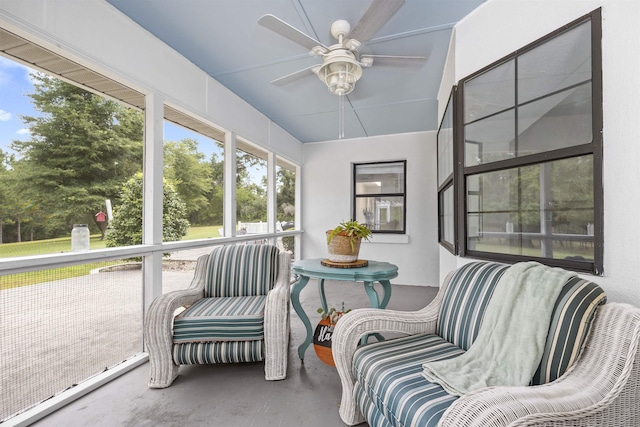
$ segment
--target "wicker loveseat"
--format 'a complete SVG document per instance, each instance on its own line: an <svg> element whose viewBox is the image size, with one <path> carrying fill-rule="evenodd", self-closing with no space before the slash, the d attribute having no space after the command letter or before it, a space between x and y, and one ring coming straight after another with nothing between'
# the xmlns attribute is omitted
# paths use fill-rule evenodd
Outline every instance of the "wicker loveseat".
<svg viewBox="0 0 640 427"><path fill-rule="evenodd" d="M459 397L450 395L439 385L428 381L422 375L422 363L459 356L470 348L477 336L487 304L499 279L508 267L499 263L475 262L466 265L448 275L434 300L427 307L415 312L402 312L390 310L358 309L344 316L335 328L332 346L334 359L342 383L341 418L348 426L367 421L371 427L406 426L617 426L640 426L640 310L627 304L605 303L604 291L594 283L576 276L566 282L555 304L541 362L529 386L491 387L471 392ZM401 337L359 346L360 338L372 332L408 334Z"/></svg>

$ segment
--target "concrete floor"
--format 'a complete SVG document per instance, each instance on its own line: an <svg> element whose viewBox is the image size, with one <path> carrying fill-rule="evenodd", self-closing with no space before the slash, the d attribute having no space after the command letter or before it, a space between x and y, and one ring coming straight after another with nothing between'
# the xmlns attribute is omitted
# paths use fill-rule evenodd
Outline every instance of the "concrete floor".
<svg viewBox="0 0 640 427"><path fill-rule="evenodd" d="M147 389L148 363L141 366L33 424L35 426L212 426L298 426L313 427L344 426L337 413L341 394L340 381L335 369L319 360L310 345L303 365L297 355L297 348L304 340L305 333L302 323L292 309L290 352L287 380L272 382L264 381L263 363L225 365L181 366L178 378L170 388L157 390ZM329 307L340 307L343 301L347 308L367 307L368 299L361 283L326 282L325 291ZM388 309L414 310L424 307L436 295L437 287L394 286ZM312 280L301 294L301 301L313 324L320 320L315 311L320 306L316 283Z"/></svg>

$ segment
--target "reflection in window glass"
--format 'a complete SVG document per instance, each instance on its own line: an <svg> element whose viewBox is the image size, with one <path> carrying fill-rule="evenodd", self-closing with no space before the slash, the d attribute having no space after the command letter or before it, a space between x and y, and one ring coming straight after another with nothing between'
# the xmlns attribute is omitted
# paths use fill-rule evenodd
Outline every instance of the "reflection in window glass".
<svg viewBox="0 0 640 427"><path fill-rule="evenodd" d="M452 101L450 100L444 115L437 135L438 151L438 186L441 186L445 181L453 172L453 166L454 162L453 155L453 147L454 143L453 138L453 114Z"/></svg>
<svg viewBox="0 0 640 427"><path fill-rule="evenodd" d="M466 82L464 88L464 123L467 124L490 116L510 108L513 108L515 104L515 87L514 83L515 73L515 62L510 60Z"/></svg>
<svg viewBox="0 0 640 427"><path fill-rule="evenodd" d="M568 88L574 85L586 82L591 79L591 27L590 22L586 22L574 28L519 56L518 61L518 102L522 104L528 102L541 96L551 94Z"/></svg>
<svg viewBox="0 0 640 427"><path fill-rule="evenodd" d="M0 87L0 97L4 102L3 109L8 111L0 122L0 238L2 242L0 257L24 256L72 251L71 237L74 224L86 224L90 234L90 249L104 248L109 241L107 227L112 224L113 214L122 202L122 187L129 179L142 171L143 117L141 112L82 89L74 85L3 58L6 83ZM110 246L120 246L127 243L115 240ZM141 228L131 231L141 235Z"/></svg>
<svg viewBox="0 0 640 427"><path fill-rule="evenodd" d="M591 85L585 84L538 100L522 106L518 110L518 147L516 151L518 156L522 156L530 154L590 143L592 138Z"/></svg>
<svg viewBox="0 0 640 427"><path fill-rule="evenodd" d="M363 164L354 164L354 219L361 223L365 224L374 232L387 232L404 233L405 227L405 175L406 161L390 162Z"/></svg>
<svg viewBox="0 0 640 427"><path fill-rule="evenodd" d="M453 185L449 185L440 195L441 199L440 203L441 207L440 216L440 230L441 240L452 245L454 244L454 196Z"/></svg>
<svg viewBox="0 0 640 427"><path fill-rule="evenodd" d="M515 110L510 110L473 123L465 126L465 166L470 166L507 159L513 156L515 145Z"/></svg>
<svg viewBox="0 0 640 427"><path fill-rule="evenodd" d="M594 220L593 179L593 155L579 157L475 175L467 177L469 206L468 211L468 248L472 251L502 253L538 257L592 261L594 256L593 224ZM477 203L470 202L477 199Z"/></svg>

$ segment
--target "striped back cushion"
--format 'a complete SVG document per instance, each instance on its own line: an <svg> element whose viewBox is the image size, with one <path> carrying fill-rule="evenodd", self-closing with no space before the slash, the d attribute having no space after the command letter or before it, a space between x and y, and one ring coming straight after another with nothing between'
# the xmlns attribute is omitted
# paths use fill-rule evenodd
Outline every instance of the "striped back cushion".
<svg viewBox="0 0 640 427"><path fill-rule="evenodd" d="M277 275L279 250L276 246L259 244L233 245L217 247L212 251L209 257L207 282L205 286L205 297L229 297L266 295L273 286Z"/></svg>
<svg viewBox="0 0 640 427"><path fill-rule="evenodd" d="M562 375L572 366L579 354L588 333L591 322L599 305L606 302L606 296L603 290L597 284L574 276L564 286L556 302L552 316L548 335L540 365L532 380L531 385L540 385L553 381Z"/></svg>
<svg viewBox="0 0 640 427"><path fill-rule="evenodd" d="M508 267L502 264L489 262L474 262L465 265L456 270L450 280L449 285L445 291L439 315L438 334L447 341L467 351L476 338L488 303L492 295L497 282Z"/></svg>

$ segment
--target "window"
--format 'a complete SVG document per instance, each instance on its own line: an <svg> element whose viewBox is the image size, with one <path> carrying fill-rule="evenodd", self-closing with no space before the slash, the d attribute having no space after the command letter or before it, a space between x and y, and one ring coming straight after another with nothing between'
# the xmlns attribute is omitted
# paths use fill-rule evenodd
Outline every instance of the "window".
<svg viewBox="0 0 640 427"><path fill-rule="evenodd" d="M113 215L123 199L122 187L130 177L143 172L143 116L144 96L138 92L0 28L0 69L5 81L0 88L0 98L4 101L0 131L0 241L2 247L0 258L37 255L72 251L71 236L75 224L86 224L91 236L89 246L91 250L127 245L122 240L108 237L107 224L113 224ZM141 235L141 227L130 231L134 235Z"/></svg>
<svg viewBox="0 0 640 427"><path fill-rule="evenodd" d="M439 240L440 244L456 255L457 252L457 240L455 234L455 212L454 195L454 135L454 108L456 88L454 87L452 91L439 128L437 136L437 144L438 190L439 234Z"/></svg>
<svg viewBox="0 0 640 427"><path fill-rule="evenodd" d="M405 200L406 188L405 179L406 161L354 164L354 187L353 218L369 227L373 233L392 233L405 234L406 209Z"/></svg>
<svg viewBox="0 0 640 427"><path fill-rule="evenodd" d="M600 13L597 11L578 20L461 81L463 169L465 255L513 262L532 259L549 264L598 274L602 273L602 195L601 148L602 110L600 34ZM439 176L442 203L449 203L445 178ZM441 222L446 222L447 207L441 207ZM446 228L440 236L446 240Z"/></svg>

